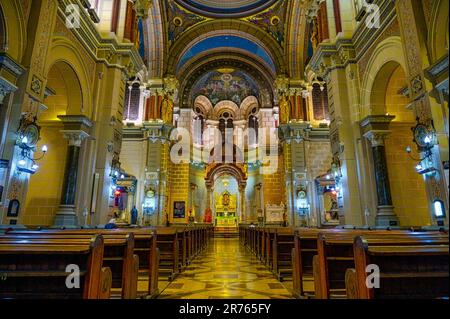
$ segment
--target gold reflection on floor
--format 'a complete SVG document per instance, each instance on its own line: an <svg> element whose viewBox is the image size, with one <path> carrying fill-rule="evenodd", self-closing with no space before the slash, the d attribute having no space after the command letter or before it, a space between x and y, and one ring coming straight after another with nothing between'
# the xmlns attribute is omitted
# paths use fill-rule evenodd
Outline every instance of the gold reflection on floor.
<svg viewBox="0 0 450 319"><path fill-rule="evenodd" d="M212 240L206 251L196 258L177 278L162 289L159 298L166 299L287 299L291 298L291 294L287 288L290 283L280 283L265 267L259 260L244 247L239 244L239 239L235 238L217 238Z"/></svg>

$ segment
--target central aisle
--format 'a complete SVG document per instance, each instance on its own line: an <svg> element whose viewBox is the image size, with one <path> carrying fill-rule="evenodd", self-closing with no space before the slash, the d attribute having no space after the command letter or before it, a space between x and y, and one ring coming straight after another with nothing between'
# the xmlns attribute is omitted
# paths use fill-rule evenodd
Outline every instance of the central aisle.
<svg viewBox="0 0 450 319"><path fill-rule="evenodd" d="M270 272L252 254L239 244L239 238L216 238L211 241L206 251L196 258L190 266L169 285L162 292L159 298L166 299L286 299L291 298L291 294L282 283L278 282Z"/></svg>

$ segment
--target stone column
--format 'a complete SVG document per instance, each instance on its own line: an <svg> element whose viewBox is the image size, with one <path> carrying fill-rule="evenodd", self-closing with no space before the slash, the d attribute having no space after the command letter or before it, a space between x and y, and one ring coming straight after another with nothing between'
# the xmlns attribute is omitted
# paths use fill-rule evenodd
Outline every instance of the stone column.
<svg viewBox="0 0 450 319"><path fill-rule="evenodd" d="M245 192L245 186L241 186L239 187L240 205L240 216L239 221L242 222L247 221L246 213L246 209Z"/></svg>
<svg viewBox="0 0 450 319"><path fill-rule="evenodd" d="M372 148L373 164L376 184L377 198L378 199L376 221L376 226L398 226L398 219L395 213L391 194L384 141L385 137L389 134L389 123L396 117L392 116L370 116L361 121L361 126L364 132L364 136L370 141Z"/></svg>
<svg viewBox="0 0 450 319"><path fill-rule="evenodd" d="M60 205L55 217L55 226L75 226L78 224L77 220L75 203L78 172L79 157L82 141L89 136L87 133L81 130L62 130L64 138L68 139L69 147L68 145L66 164L65 172Z"/></svg>

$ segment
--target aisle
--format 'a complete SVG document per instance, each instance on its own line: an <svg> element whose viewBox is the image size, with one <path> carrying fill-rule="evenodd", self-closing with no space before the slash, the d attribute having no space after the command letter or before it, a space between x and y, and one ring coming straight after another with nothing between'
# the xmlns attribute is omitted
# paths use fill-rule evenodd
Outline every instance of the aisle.
<svg viewBox="0 0 450 319"><path fill-rule="evenodd" d="M163 290L159 298L166 299L286 299L291 298L291 294L282 283L278 282L270 272L249 252L239 244L239 239L235 238L216 238L210 244L207 250L198 257L195 260L188 268Z"/></svg>

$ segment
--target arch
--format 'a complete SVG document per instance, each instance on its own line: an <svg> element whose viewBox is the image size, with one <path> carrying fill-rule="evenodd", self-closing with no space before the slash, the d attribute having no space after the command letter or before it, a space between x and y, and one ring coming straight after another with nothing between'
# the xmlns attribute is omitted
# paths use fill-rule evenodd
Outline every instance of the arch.
<svg viewBox="0 0 450 319"><path fill-rule="evenodd" d="M207 170L205 178L206 187L211 188L214 184L215 179L220 176L225 175L230 175L234 177L238 182L239 188L245 188L247 181L247 175L243 166L238 164L223 164L213 163L207 167Z"/></svg>
<svg viewBox="0 0 450 319"><path fill-rule="evenodd" d="M151 5L147 19L147 37L149 41L148 52L149 57L148 62L148 74L149 78L160 78L163 76L164 62L164 43L165 45L164 37L162 17L162 12L161 8L160 1L152 1L152 5Z"/></svg>
<svg viewBox="0 0 450 319"><path fill-rule="evenodd" d="M433 6L431 12L431 22L428 35L428 46L431 52L431 64L435 63L439 59L448 53L449 37L449 14L448 16L449 8L449 0L437 0L433 2Z"/></svg>
<svg viewBox="0 0 450 319"><path fill-rule="evenodd" d="M7 52L15 61L20 63L22 59L27 42L25 21L23 15L20 2L18 1L7 1L9 0L0 2L0 21L3 35L0 39L0 52Z"/></svg>
<svg viewBox="0 0 450 319"><path fill-rule="evenodd" d="M287 72L291 78L299 78L303 77L304 67L305 38L306 30L306 15L303 11L302 5L303 7L302 1L291 1L289 4L290 8L288 12L292 12L289 16L287 35L288 41L285 49L285 53L288 66Z"/></svg>
<svg viewBox="0 0 450 319"><path fill-rule="evenodd" d="M92 101L91 84L93 79L91 79L87 70L88 68L84 62L83 56L73 44L68 40L62 37L54 37L50 50L46 73L48 74L51 69L54 65L63 65L64 71L70 72L71 76L67 77L73 84L78 86L81 96L79 100L70 101L68 107L68 114L82 114L95 121L96 115L92 106ZM77 107L75 103L80 102L81 99L80 107ZM73 94L77 90L71 90Z"/></svg>
<svg viewBox="0 0 450 319"><path fill-rule="evenodd" d="M408 102L407 98L400 95L398 92L407 85L406 77L402 67L396 62L390 61L385 63L376 75L371 91L370 98L370 114L375 115L380 115L388 113L396 116L395 121L403 121L405 120L413 122L414 120L413 112L409 111L405 111L405 106ZM398 107L398 103L402 103L402 107Z"/></svg>
<svg viewBox="0 0 450 319"><path fill-rule="evenodd" d="M57 115L76 114L80 114L80 108L83 104L83 97L81 85L77 75L72 67L65 61L61 60L54 63L47 74L48 78L47 87L53 91L53 95L47 97L44 102L48 108L47 111L42 113L40 117L39 121L48 120L52 121L58 119Z"/></svg>
<svg viewBox="0 0 450 319"><path fill-rule="evenodd" d="M234 119L238 119L240 114L239 108L237 104L232 101L231 101L225 100L227 101L221 101L214 106L214 118L219 118L224 112L228 112L230 113L232 118Z"/></svg>
<svg viewBox="0 0 450 319"><path fill-rule="evenodd" d="M0 5L0 51L6 51L7 37L6 21L4 17L2 8Z"/></svg>
<svg viewBox="0 0 450 319"><path fill-rule="evenodd" d="M362 119L369 115L374 114L373 106L371 105L372 93L376 80L382 79L376 77L383 76L388 78L389 72L392 76L392 72L396 69L394 65L399 66L404 70L407 70L404 55L398 53L403 51L403 49L400 37L394 36L386 39L377 46L367 65L367 67L364 73L365 75L363 79L361 102L360 119ZM382 85L381 83L376 85Z"/></svg>
<svg viewBox="0 0 450 319"><path fill-rule="evenodd" d="M247 119L252 111L252 110L254 107L258 108L258 101L256 97L252 96L248 96L248 97L244 99L240 106L240 111L243 118Z"/></svg>
<svg viewBox="0 0 450 319"><path fill-rule="evenodd" d="M207 97L203 95L200 95L195 99L194 104L194 112L198 106L199 110L200 109L202 114L207 117L211 115L213 110L213 106L211 102Z"/></svg>
<svg viewBox="0 0 450 319"><path fill-rule="evenodd" d="M177 72L191 59L203 52L209 52L212 50L238 51L257 59L263 62L273 72L275 72L275 67L272 56L269 55L267 50L258 39L251 37L248 40L248 36L243 37L240 32L228 32L222 31L221 34L214 32L208 36L201 39L197 39L187 47L181 55L177 65Z"/></svg>
<svg viewBox="0 0 450 319"><path fill-rule="evenodd" d="M192 43L198 42L198 35L210 32L220 32L223 30L233 30L240 31L242 37L248 37L248 35L253 35L250 39L254 37L261 39L264 46L268 51L269 55L273 56L273 61L275 65L277 73L285 73L284 56L281 48L273 37L267 35L263 30L248 22L240 20L241 21L216 19L195 26L179 38L174 44L169 54L168 63L166 73L169 74L175 74L178 61L184 50ZM241 31L246 29L246 32Z"/></svg>
<svg viewBox="0 0 450 319"><path fill-rule="evenodd" d="M182 101L180 107L189 108L193 106L193 100L190 93L192 89L200 78L206 73L212 70L215 70L219 68L232 68L240 70L247 73L249 75L254 79L260 89L260 105L264 107L270 107L273 100L273 90L272 86L274 82L271 79L271 77L259 69L255 64L250 61L232 57L219 55L220 56L212 56L191 68L186 70L186 72L178 75L178 78L184 79L180 86L180 101Z"/></svg>

